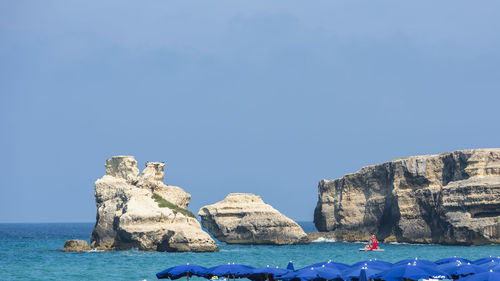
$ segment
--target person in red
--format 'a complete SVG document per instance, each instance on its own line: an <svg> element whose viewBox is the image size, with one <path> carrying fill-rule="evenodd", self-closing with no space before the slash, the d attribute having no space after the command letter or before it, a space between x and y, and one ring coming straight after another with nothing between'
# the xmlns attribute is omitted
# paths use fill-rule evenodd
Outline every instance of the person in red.
<svg viewBox="0 0 500 281"><path fill-rule="evenodd" d="M378 242L375 235L373 233L371 236L371 244L372 244L369 250L371 251L374 250L379 250Z"/></svg>

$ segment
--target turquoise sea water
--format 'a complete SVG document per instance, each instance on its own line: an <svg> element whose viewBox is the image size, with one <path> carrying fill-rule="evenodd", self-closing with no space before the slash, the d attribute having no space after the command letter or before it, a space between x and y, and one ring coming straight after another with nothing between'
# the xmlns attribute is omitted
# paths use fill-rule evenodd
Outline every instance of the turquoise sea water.
<svg viewBox="0 0 500 281"><path fill-rule="evenodd" d="M442 257L458 256L473 260L491 255L500 256L500 246L475 246L471 247L430 245L381 244L386 252L359 252L358 249L364 246L360 243L313 243L309 245L285 246L249 246L220 244L220 253L171 253L145 252L133 250L113 252L64 253L60 251L66 239L83 239L88 240L94 224L88 223L56 224L0 224L0 280L156 280L155 273L171 266L188 263L206 266L212 266L232 262L256 266L276 266L285 267L289 260L293 260L296 269L318 262L330 260L351 264L363 260L374 258L395 262L403 259L417 257L434 261ZM306 231L314 231L314 225L309 222L300 223Z"/></svg>

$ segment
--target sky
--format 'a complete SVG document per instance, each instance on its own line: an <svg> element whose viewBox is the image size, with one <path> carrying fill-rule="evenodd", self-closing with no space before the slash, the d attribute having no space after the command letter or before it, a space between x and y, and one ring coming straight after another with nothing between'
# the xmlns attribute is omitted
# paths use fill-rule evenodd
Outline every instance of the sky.
<svg viewBox="0 0 500 281"><path fill-rule="evenodd" d="M0 0L0 222L95 222L94 182L105 174L105 160L115 155L134 155L142 171L145 161L166 161L166 184L180 186L193 196L188 209L197 213L200 207L220 201L230 192L252 192L286 215L298 221L311 221L316 203L318 180L333 179L358 171L361 167L411 155L432 154L462 149L500 147L500 2L496 1L237 1L50 1Z"/></svg>

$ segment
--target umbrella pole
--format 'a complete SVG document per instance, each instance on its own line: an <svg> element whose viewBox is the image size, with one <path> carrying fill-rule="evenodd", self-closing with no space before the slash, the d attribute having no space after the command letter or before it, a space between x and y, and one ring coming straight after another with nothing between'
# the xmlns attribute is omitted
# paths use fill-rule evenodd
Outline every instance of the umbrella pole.
<svg viewBox="0 0 500 281"><path fill-rule="evenodd" d="M187 275L187 281L189 281L189 272Z"/></svg>

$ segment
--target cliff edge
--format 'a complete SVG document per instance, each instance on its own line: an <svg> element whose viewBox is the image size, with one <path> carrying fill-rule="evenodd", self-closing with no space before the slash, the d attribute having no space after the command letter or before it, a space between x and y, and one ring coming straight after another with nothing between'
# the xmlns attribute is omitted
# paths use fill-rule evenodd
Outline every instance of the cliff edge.
<svg viewBox="0 0 500 281"><path fill-rule="evenodd" d="M117 250L136 248L142 250L177 252L193 251L198 252L217 251L218 247L211 237L201 229L200 224L194 215L186 209L189 203L191 196L179 187L163 184L165 164L160 162L148 162L140 177L136 160L131 156L116 156L106 160L106 174L95 182L95 197L97 209L96 223L91 235L91 247L96 247L100 249Z"/></svg>
<svg viewBox="0 0 500 281"><path fill-rule="evenodd" d="M367 240L370 233L375 233L379 239L388 242L432 243L460 245L476 245L500 242L500 148L462 150L436 155L414 156L376 165L364 167L359 171L334 180L320 180L318 187L318 200L314 215L314 223L320 232L333 232L336 240Z"/></svg>

